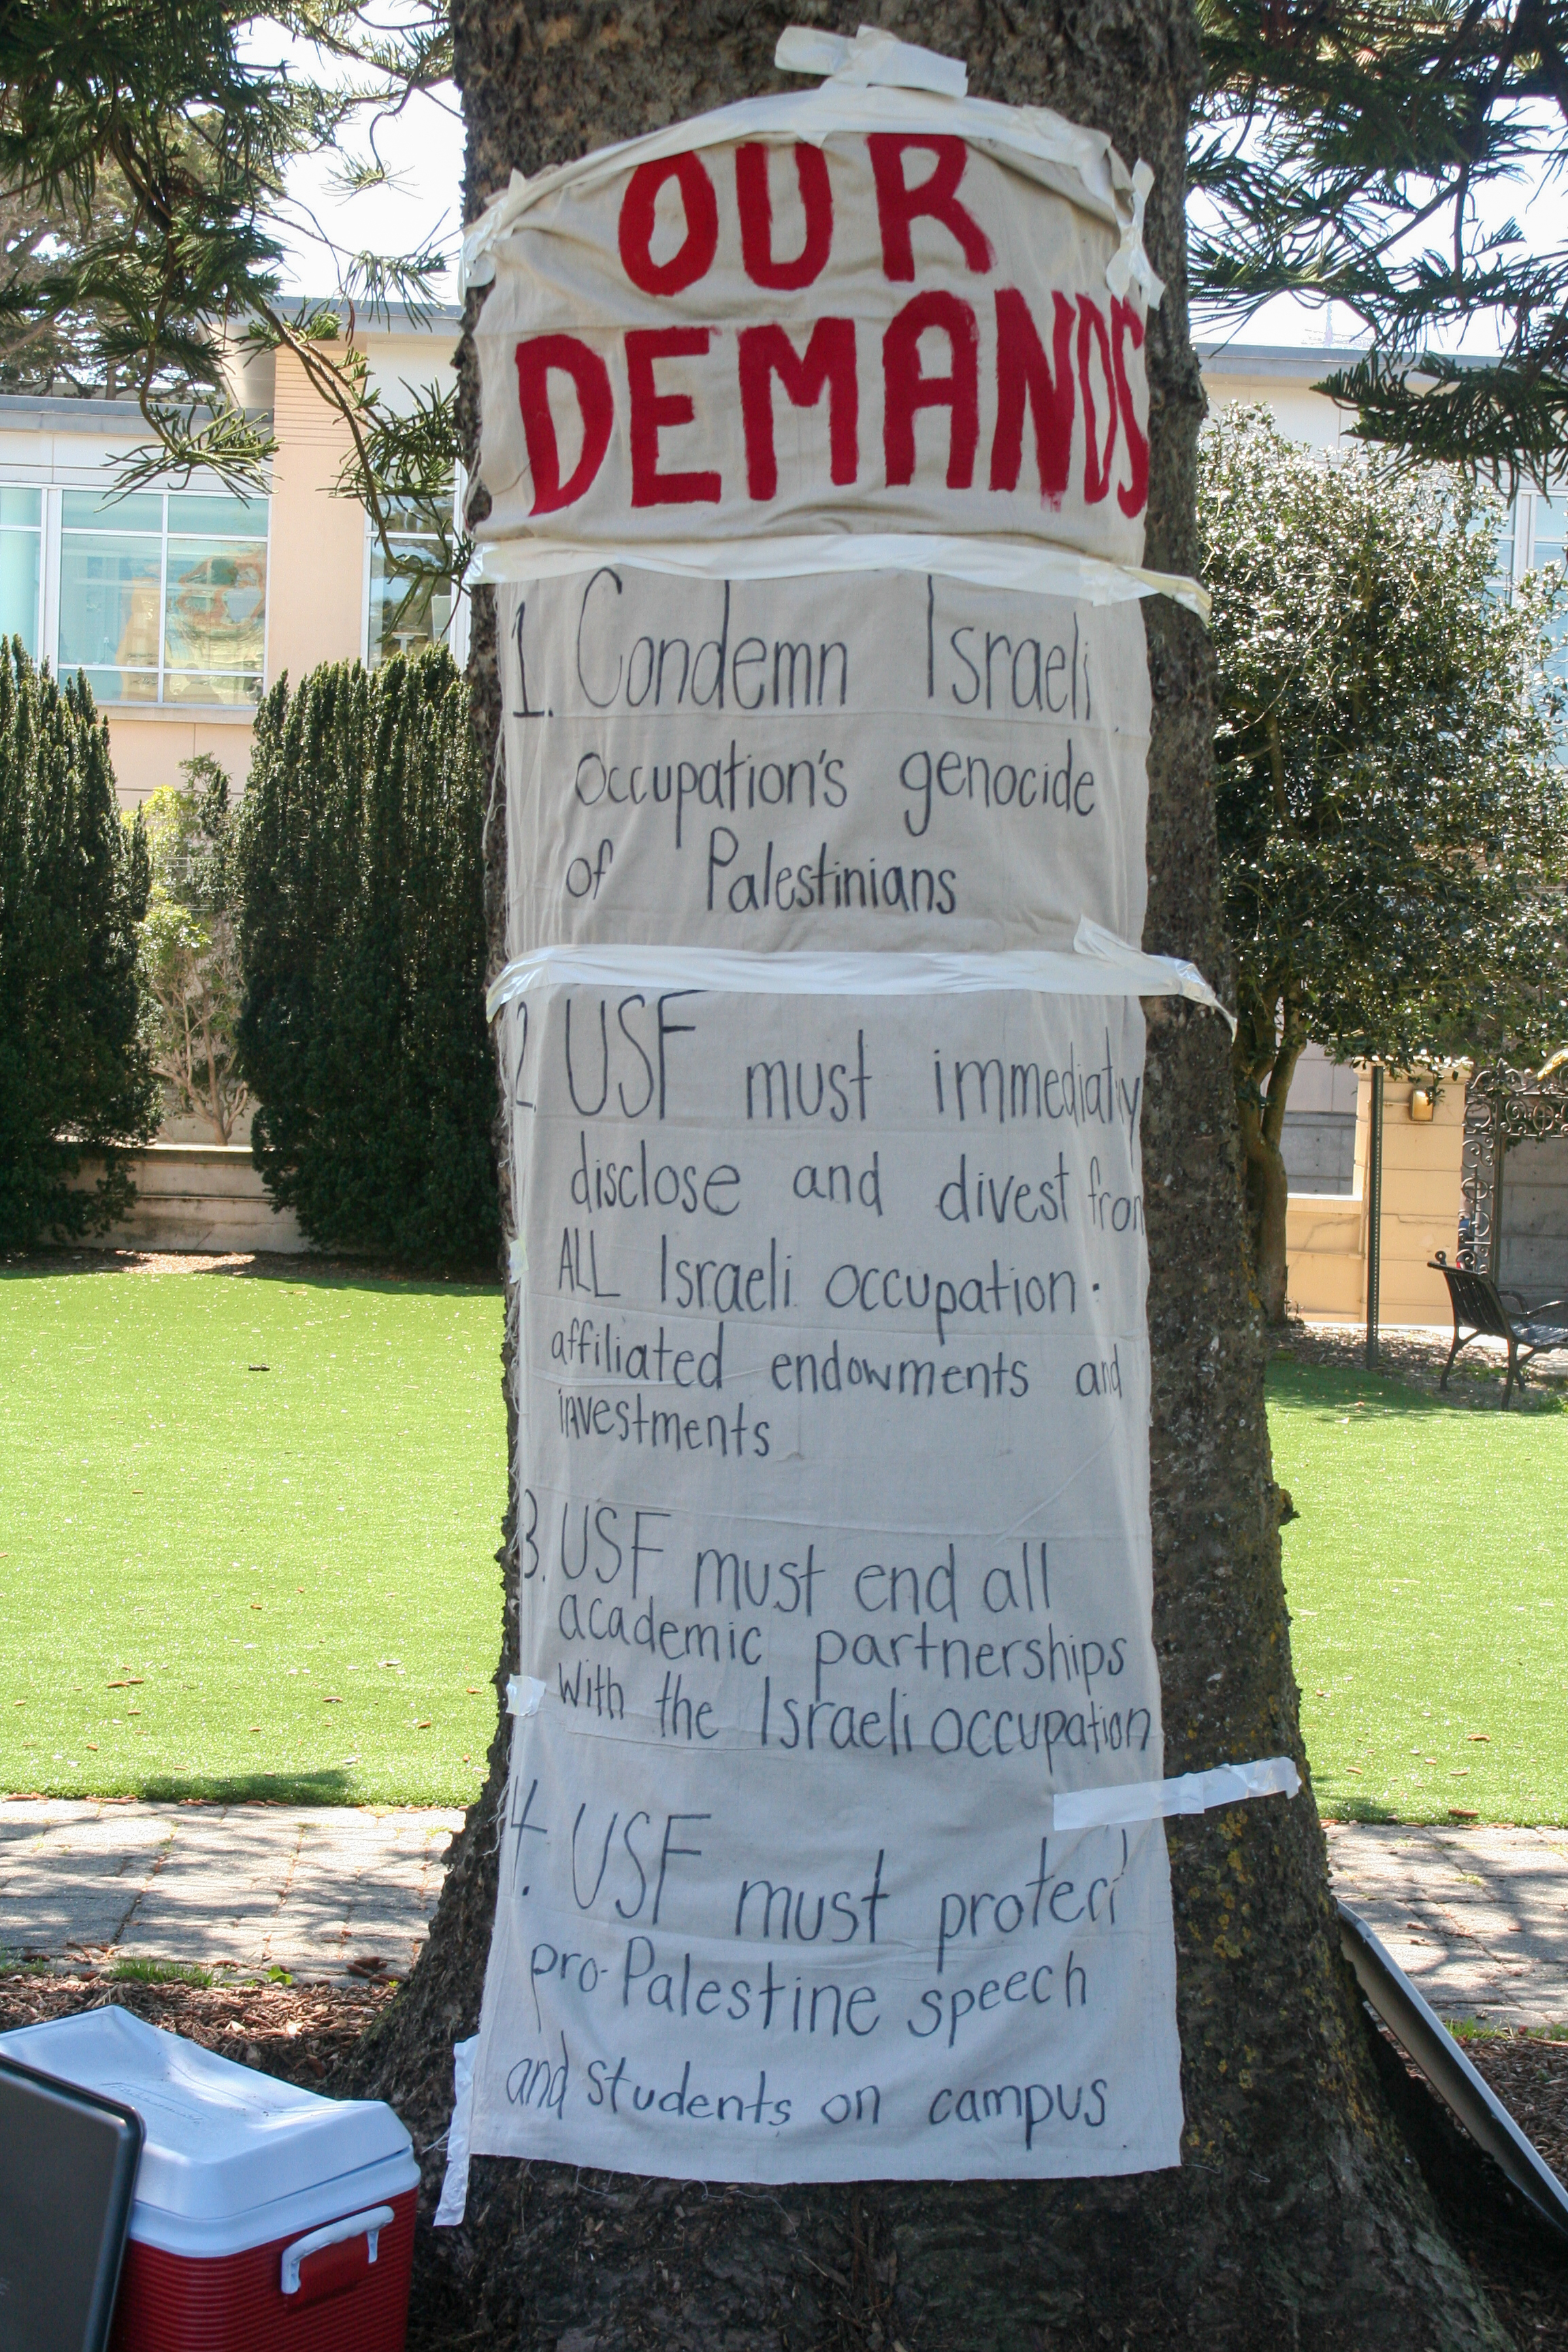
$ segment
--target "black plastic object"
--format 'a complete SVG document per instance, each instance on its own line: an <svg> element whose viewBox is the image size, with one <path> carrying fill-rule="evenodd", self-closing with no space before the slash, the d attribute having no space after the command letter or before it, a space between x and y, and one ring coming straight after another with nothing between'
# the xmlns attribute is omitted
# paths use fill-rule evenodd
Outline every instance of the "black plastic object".
<svg viewBox="0 0 1568 2352"><path fill-rule="evenodd" d="M142 2119L132 2109L0 2055L0 2352L101 2352L107 2345L144 2133Z"/></svg>
<svg viewBox="0 0 1568 2352"><path fill-rule="evenodd" d="M1509 2182L1562 2240L1568 2241L1568 2192L1472 2064L1458 2042L1364 1921L1342 1901L1338 1904L1342 1948L1369 2004L1477 2144L1496 2162Z"/></svg>

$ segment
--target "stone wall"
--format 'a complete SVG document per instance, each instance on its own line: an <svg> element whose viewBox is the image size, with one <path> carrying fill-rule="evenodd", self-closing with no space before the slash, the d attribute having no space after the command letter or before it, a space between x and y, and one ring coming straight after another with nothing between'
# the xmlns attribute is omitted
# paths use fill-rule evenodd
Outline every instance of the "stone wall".
<svg viewBox="0 0 1568 2352"><path fill-rule="evenodd" d="M161 1140L128 1156L139 1196L132 1216L100 1238L103 1246L174 1253L272 1252L297 1255L308 1249L293 1211L273 1208L246 1146ZM82 1184L97 1181L98 1170L90 1160L83 1169Z"/></svg>

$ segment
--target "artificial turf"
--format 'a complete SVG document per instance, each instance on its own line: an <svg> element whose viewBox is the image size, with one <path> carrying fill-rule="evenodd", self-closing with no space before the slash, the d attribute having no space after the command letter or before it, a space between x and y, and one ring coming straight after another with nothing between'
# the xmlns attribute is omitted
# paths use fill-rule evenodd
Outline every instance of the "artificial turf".
<svg viewBox="0 0 1568 2352"><path fill-rule="evenodd" d="M1284 1565L1305 1738L1320 1806L1329 1815L1368 1821L1568 1823L1568 1418L1562 1413L1465 1410L1386 1378L1276 1360L1269 1371L1269 1423L1277 1475L1301 1515L1283 1529Z"/></svg>
<svg viewBox="0 0 1568 2352"><path fill-rule="evenodd" d="M286 1276L27 1270L0 1272L0 1790L337 1802L467 1803L477 1790L493 1724L501 1601L495 1552L505 1498L505 1427L500 1388L501 1296L498 1288L289 1272Z"/></svg>
<svg viewBox="0 0 1568 2352"><path fill-rule="evenodd" d="M333 1802L464 1803L476 1792L495 1711L490 1678L500 1643L497 1543L505 1490L499 1289L299 1270L283 1276L117 1273L0 1270L0 1790ZM1294 1655L1315 1786L1326 1812L1363 1819L1568 1823L1568 1417L1456 1409L1392 1380L1276 1360L1268 1381L1275 1468L1300 1514L1283 1532Z"/></svg>

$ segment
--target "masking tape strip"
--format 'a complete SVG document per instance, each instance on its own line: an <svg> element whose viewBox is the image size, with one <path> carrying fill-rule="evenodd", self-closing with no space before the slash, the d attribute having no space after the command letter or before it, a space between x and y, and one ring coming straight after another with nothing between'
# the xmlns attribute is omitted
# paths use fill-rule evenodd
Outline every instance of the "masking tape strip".
<svg viewBox="0 0 1568 2352"><path fill-rule="evenodd" d="M854 38L798 25L784 28L775 46L774 65L781 71L835 78L847 86L888 86L927 90L960 100L968 94L967 68L963 61L899 39L888 31L862 25Z"/></svg>
<svg viewBox="0 0 1568 2352"><path fill-rule="evenodd" d="M705 541L660 541L599 548L531 534L479 543L464 579L468 587L564 577L618 564L680 577L722 582L879 571L926 572L977 585L1068 598L1100 606L1163 593L1207 623L1213 599L1196 579L1110 561L1048 541L1011 538L968 538L955 534L852 530Z"/></svg>
<svg viewBox="0 0 1568 2352"><path fill-rule="evenodd" d="M447 2158L439 2202L432 2219L432 2227L444 2228L458 2227L465 2218L469 2170L474 2065L479 2039L478 2033L454 2045L454 2103L447 2137Z"/></svg>
<svg viewBox="0 0 1568 2352"><path fill-rule="evenodd" d="M509 961L486 992L487 1018L539 988L576 985L740 993L869 996L970 993L1017 990L1044 993L1179 996L1220 1013L1235 1033L1235 1020L1194 966L1178 959L1145 954L1085 918L1079 926L1072 950L1014 950L996 952L816 950L763 952L658 945L588 945L543 947Z"/></svg>
<svg viewBox="0 0 1568 2352"><path fill-rule="evenodd" d="M1139 171L1153 177L1145 164L1131 173L1105 133L1073 123L1047 108L1013 106L958 94L952 68L967 76L961 63L920 52L931 63L914 68L924 86L900 86L900 58L885 51L880 61L847 59L814 90L781 92L742 100L544 170L531 179L517 171L464 236L460 251L459 291L489 284L495 276L494 250L542 202L563 192L586 193L644 163L742 139L796 140L819 146L831 136L888 130L913 135L956 135L1043 184L1116 229L1121 241L1106 275L1114 293L1135 282L1148 303L1158 307L1164 289L1142 248L1142 207L1135 194ZM821 71L821 64L798 64L781 58L784 70ZM946 68L947 89L931 89ZM889 77L872 80L866 65Z"/></svg>
<svg viewBox="0 0 1568 2352"><path fill-rule="evenodd" d="M1290 1758L1279 1757L1221 1767L1173 1779L1071 1791L1047 1800L1053 1832L1061 1832L1101 1826L1130 1824L1173 1815L1191 1815L1279 1792L1293 1798L1302 1785L1298 1769Z"/></svg>

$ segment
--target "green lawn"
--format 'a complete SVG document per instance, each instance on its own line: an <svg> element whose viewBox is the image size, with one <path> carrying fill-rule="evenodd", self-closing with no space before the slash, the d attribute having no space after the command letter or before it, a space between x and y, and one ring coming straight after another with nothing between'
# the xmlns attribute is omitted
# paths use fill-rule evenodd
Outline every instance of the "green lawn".
<svg viewBox="0 0 1568 2352"><path fill-rule="evenodd" d="M491 1677L500 1644L500 1578L493 1559L505 1496L505 1444L499 1359L503 1311L497 1288L300 1274L281 1277L15 1271L0 1274L0 1789L76 1795L268 1796L300 1801L466 1803L477 1790L495 1715Z"/></svg>
<svg viewBox="0 0 1568 2352"><path fill-rule="evenodd" d="M1276 1360L1269 1372L1270 1424L1277 1479L1290 1490L1300 1517L1284 1529L1284 1561L1307 1745L1321 1807L1337 1817L1431 1822L1468 1811L1488 1822L1568 1823L1568 1415L1456 1409L1392 1381Z"/></svg>
<svg viewBox="0 0 1568 2352"><path fill-rule="evenodd" d="M61 1794L267 1795L301 1801L465 1802L476 1791L491 1726L500 1592L493 1559L505 1489L499 1290L300 1273L283 1276L0 1272L0 1788ZM1276 1473L1300 1511L1283 1540L1309 1753L1324 1810L1363 1818L1568 1822L1568 1415L1455 1410L1390 1381L1276 1360L1269 1377Z"/></svg>

